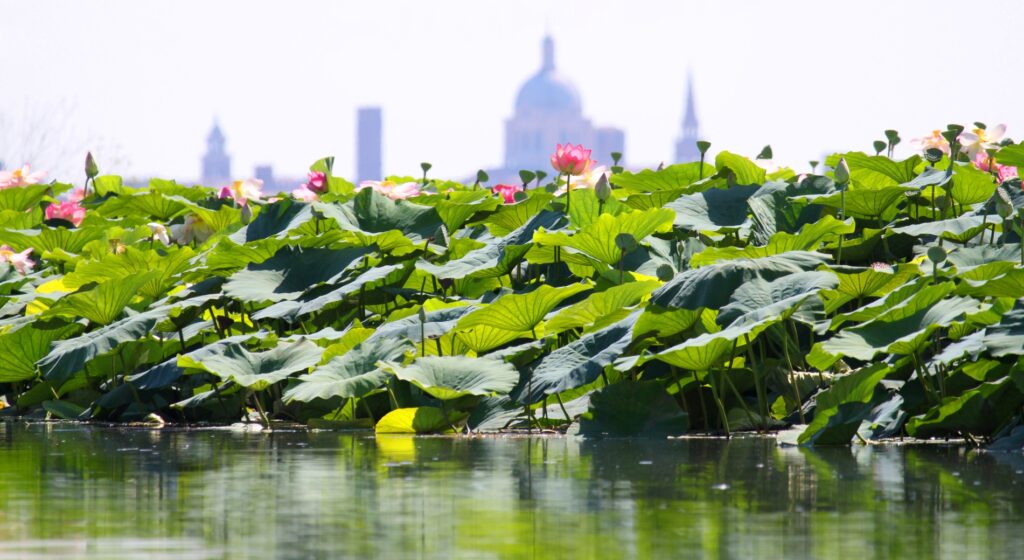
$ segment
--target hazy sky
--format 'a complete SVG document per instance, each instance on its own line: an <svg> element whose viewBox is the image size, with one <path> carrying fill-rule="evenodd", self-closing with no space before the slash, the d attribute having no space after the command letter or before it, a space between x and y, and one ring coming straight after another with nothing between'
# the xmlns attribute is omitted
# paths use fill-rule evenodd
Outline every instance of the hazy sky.
<svg viewBox="0 0 1024 560"><path fill-rule="evenodd" d="M503 121L511 115L517 87L540 66L540 41L547 29L556 40L556 64L580 89L585 113L597 124L624 127L629 162L655 165L670 158L679 132L687 68L692 70L702 134L714 147L754 156L766 142L773 146L776 162L802 166L828 149L869 149L885 128L898 128L905 141L951 122L1006 122L1011 136L1024 137L1024 1L1002 1L642 1L564 0L556 1L252 1L176 0L172 2L0 0L0 127L0 142L17 142L26 127L54 127L53 145L94 146L105 172L196 179L206 135L216 115L226 134L236 176L248 176L254 164L273 163L279 175L297 175L322 155L337 155L336 173L353 175L356 107L373 104L384 107L385 173L418 174L418 162L431 161L436 175L457 178L503 161ZM81 153L64 161L38 161L58 174L79 173Z"/></svg>

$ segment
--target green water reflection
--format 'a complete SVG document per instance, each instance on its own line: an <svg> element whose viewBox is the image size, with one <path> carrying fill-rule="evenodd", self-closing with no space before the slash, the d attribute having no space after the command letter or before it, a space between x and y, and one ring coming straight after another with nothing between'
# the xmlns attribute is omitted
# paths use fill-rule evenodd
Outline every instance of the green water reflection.
<svg viewBox="0 0 1024 560"><path fill-rule="evenodd" d="M0 558L859 558L1011 558L1024 553L1024 456L1004 454L967 454L962 448L941 446L848 448L815 450L781 449L766 438L586 441L572 438L377 438L328 432L251 434L222 431L151 431L100 429L69 425L0 424Z"/></svg>

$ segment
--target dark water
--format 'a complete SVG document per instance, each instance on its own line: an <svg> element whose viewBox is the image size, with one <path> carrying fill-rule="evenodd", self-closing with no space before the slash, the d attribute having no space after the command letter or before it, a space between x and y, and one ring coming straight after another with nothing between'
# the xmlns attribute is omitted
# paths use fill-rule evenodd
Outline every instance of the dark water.
<svg viewBox="0 0 1024 560"><path fill-rule="evenodd" d="M1024 558L1024 455L967 453L962 447L933 445L810 450L777 448L768 438L586 441L572 438L425 438L317 433L113 430L54 424L0 424L0 558L559 558Z"/></svg>

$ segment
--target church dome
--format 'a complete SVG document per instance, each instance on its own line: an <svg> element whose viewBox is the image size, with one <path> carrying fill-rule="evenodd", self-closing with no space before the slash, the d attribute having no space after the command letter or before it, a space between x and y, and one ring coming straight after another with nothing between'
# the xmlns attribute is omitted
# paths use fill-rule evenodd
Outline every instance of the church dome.
<svg viewBox="0 0 1024 560"><path fill-rule="evenodd" d="M580 96L574 85L555 71L554 64L553 40L549 37L545 37L543 47L543 62L541 70L524 83L516 96L516 113L520 114L536 112L578 115L582 113Z"/></svg>

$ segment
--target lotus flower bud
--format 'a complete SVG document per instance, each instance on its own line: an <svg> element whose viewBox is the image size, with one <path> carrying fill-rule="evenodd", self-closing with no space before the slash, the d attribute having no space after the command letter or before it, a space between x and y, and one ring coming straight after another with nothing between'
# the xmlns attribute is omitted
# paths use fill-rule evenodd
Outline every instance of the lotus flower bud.
<svg viewBox="0 0 1024 560"><path fill-rule="evenodd" d="M241 221L243 225L250 223L253 215L252 210L249 204L243 204L241 208Z"/></svg>
<svg viewBox="0 0 1024 560"><path fill-rule="evenodd" d="M92 179L96 177L99 173L97 164L91 152L87 152L85 163L85 172L88 179Z"/></svg>
<svg viewBox="0 0 1024 560"><path fill-rule="evenodd" d="M599 201L606 202L611 197L612 191L606 174L602 174L595 185L595 194Z"/></svg>
<svg viewBox="0 0 1024 560"><path fill-rule="evenodd" d="M418 315L421 322L421 323L425 323L426 321L426 314L425 309L421 306L418 311Z"/></svg>
<svg viewBox="0 0 1024 560"><path fill-rule="evenodd" d="M841 185L848 183L850 179L850 169L844 158L841 158L838 163L834 171L835 182Z"/></svg>

